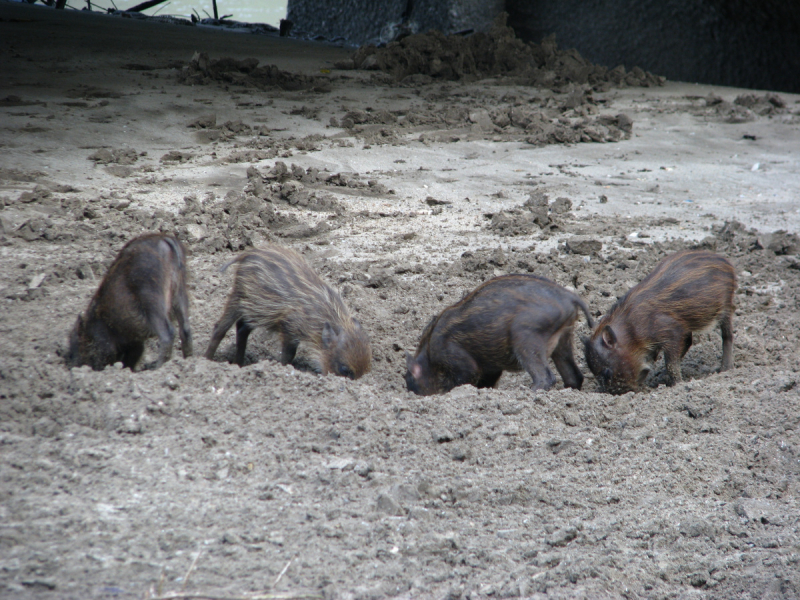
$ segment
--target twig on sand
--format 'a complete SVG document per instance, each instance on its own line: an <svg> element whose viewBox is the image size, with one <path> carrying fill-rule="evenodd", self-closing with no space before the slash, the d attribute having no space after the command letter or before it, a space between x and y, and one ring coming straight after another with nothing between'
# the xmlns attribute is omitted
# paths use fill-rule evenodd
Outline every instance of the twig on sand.
<svg viewBox="0 0 800 600"><path fill-rule="evenodd" d="M162 567L157 587L157 596L161 596L163 591L163 587L166 577L165 569L166 568Z"/></svg>
<svg viewBox="0 0 800 600"><path fill-rule="evenodd" d="M181 591L167 592L162 594L162 589L164 578L164 570L158 585L156 596L146 595L145 600L322 600L322 594L310 592L257 592L241 596L228 596L199 592L187 592L183 591L202 553L200 549L192 562L184 578ZM290 566L294 558L292 556L274 581L273 586L277 585Z"/></svg>
<svg viewBox="0 0 800 600"><path fill-rule="evenodd" d="M294 557L291 557L285 566L279 574L272 586L276 586L279 582L288 569Z"/></svg>
<svg viewBox="0 0 800 600"><path fill-rule="evenodd" d="M182 583L181 590L185 589L190 576L196 565L203 550L199 550L193 561L190 566L184 578L183 585Z"/></svg>

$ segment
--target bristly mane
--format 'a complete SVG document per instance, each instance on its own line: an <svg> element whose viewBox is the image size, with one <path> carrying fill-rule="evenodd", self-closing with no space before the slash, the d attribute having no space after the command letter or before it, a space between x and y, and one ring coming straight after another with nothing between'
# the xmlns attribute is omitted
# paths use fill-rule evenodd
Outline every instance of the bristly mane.
<svg viewBox="0 0 800 600"><path fill-rule="evenodd" d="M605 319L606 317L611 318L618 309L622 306L629 296L631 292L636 286L635 286L630 289L621 297L617 298L616 302L611 307L603 318Z"/></svg>
<svg viewBox="0 0 800 600"><path fill-rule="evenodd" d="M457 308L465 303L472 297L476 295L486 286L498 280L513 279L517 279L521 278L528 279L533 279L545 282L549 284L555 284L552 281L539 275L538 274L509 274L496 277L483 282L473 290L465 292L463 296L454 304L444 309L436 315L434 315L423 330L417 348L419 349L428 344L433 330L441 317L451 309Z"/></svg>
<svg viewBox="0 0 800 600"><path fill-rule="evenodd" d="M432 332L436 324L444 311L443 312L433 316L423 330L420 339L418 346L418 349L428 345L430 338Z"/></svg>

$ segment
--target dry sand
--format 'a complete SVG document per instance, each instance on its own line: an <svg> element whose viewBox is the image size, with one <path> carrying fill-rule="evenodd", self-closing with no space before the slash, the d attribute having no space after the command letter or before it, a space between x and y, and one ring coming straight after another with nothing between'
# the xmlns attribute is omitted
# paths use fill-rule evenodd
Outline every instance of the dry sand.
<svg viewBox="0 0 800 600"><path fill-rule="evenodd" d="M591 79L574 54L550 52L541 71L465 75L433 63L427 73L398 82L391 72L345 69L353 53L332 46L0 3L0 303L0 597L17 598L261 597L266 598L795 598L800 596L798 327L800 189L800 96L656 81L633 71ZM585 389L532 392L525 374L506 374L494 391L462 386L443 396L419 398L404 391L404 351L413 349L428 319L490 276L514 272L540 273L578 292L599 316L668 253L688 247L715 248L737 266L734 370L718 374L722 343L716 330L698 336L683 363L684 384L665 388L660 366L645 392L616 397L598 393L581 356ZM276 341L261 331L252 334L245 368L233 366L231 333L211 362L200 357L229 290L232 273L217 270L238 251L268 240L295 247L340 291L372 337L373 372L356 382L279 366ZM192 320L197 358L174 358L157 371L66 369L61 358L68 332L121 245L138 233L175 230L191 250Z"/></svg>

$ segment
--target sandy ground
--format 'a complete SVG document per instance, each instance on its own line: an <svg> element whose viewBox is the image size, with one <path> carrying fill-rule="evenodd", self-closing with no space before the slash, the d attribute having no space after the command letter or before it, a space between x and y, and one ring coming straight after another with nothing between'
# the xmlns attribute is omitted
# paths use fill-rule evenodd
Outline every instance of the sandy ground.
<svg viewBox="0 0 800 600"><path fill-rule="evenodd" d="M800 446L799 345L800 97L668 82L664 86L537 84L506 76L446 82L419 75L400 81L381 71L343 69L352 53L337 47L0 3L0 345L0 596L10 598L258 597L263 598L795 598L800 596ZM684 383L668 389L660 366L642 393L613 396L598 393L581 355L584 389L532 392L525 374L506 374L492 391L463 386L446 395L420 398L404 391L405 359L429 318L493 275L523 271L544 275L581 294L597 317L669 252L689 247L714 248L737 266L734 370L718 374L722 346L717 331L700 334L683 362ZM233 336L223 341L215 361L175 357L158 371L66 369L61 357L69 330L121 245L140 232L175 231L191 250L191 322L198 356L203 353L232 281L219 267L242 249L272 241L296 248L336 287L371 334L374 371L356 382L278 365L276 341L260 331L252 334L245 368L232 366ZM254 70L250 57L278 69Z"/></svg>

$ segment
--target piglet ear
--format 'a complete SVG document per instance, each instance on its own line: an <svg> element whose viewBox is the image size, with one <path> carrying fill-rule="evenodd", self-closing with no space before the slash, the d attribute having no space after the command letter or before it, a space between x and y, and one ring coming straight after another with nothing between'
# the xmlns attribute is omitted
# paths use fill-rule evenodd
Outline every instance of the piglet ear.
<svg viewBox="0 0 800 600"><path fill-rule="evenodd" d="M406 352L406 362L408 370L414 378L418 381L422 373L422 367L410 353Z"/></svg>
<svg viewBox="0 0 800 600"><path fill-rule="evenodd" d="M606 326L603 330L601 335L603 341L606 346L611 347L615 346L617 342L616 336L610 326Z"/></svg>
<svg viewBox="0 0 800 600"><path fill-rule="evenodd" d="M415 362L412 366L410 370L411 373L415 380L419 381L421 377L422 373L422 368L420 364Z"/></svg>
<svg viewBox="0 0 800 600"><path fill-rule="evenodd" d="M334 329L329 322L325 322L322 333L322 345L323 349L328 349L332 347L335 343L338 337L337 333Z"/></svg>
<svg viewBox="0 0 800 600"><path fill-rule="evenodd" d="M643 385L648 376L651 371L651 365L645 364L639 372L638 377L638 385L641 386Z"/></svg>

